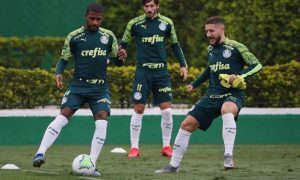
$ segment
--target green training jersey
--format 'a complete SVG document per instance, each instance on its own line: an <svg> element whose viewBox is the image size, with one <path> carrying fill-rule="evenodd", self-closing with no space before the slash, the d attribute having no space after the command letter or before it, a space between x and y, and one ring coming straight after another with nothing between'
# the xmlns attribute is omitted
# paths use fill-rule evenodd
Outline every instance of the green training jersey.
<svg viewBox="0 0 300 180"><path fill-rule="evenodd" d="M118 44L115 36L113 32L104 28L100 28L96 31L90 31L84 26L70 33L65 40L61 55L61 59L67 61L74 58L74 63L75 67L74 69L73 78L70 83L71 84L76 83L76 80L83 80L92 84L106 84L107 80L107 67L109 58L116 58L117 54Z"/></svg>
<svg viewBox="0 0 300 180"><path fill-rule="evenodd" d="M219 74L234 74L239 75L245 78L252 75L261 70L262 66L256 57L248 50L246 46L236 41L226 38L224 42L219 44L215 46L208 46L207 51L208 49L208 65L205 70L192 84L195 89L198 86L202 83L209 79L209 86L207 92L210 95L221 95L229 93L233 91L243 91L239 89L229 88L223 87L220 83ZM243 67L248 66L247 69Z"/></svg>
<svg viewBox="0 0 300 180"><path fill-rule="evenodd" d="M149 18L144 15L139 16L129 21L129 22L123 36L122 40L120 44L125 49L127 45L133 38L136 44L137 50L137 67L143 67L148 66L153 67L154 70L156 66L160 68L162 67L166 68L167 62L166 43L169 41L171 44L175 55L179 62L181 67L186 67L186 61L183 54L176 35L174 26L172 20L162 15L158 14L154 19Z"/></svg>

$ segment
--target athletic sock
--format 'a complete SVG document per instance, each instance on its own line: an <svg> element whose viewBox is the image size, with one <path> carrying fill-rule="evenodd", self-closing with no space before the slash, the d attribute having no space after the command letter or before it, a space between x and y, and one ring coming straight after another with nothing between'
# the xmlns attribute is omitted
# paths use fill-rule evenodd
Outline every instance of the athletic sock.
<svg viewBox="0 0 300 180"><path fill-rule="evenodd" d="M107 124L108 122L105 120L96 120L95 123L95 130L91 144L91 147L90 156L94 163L96 164L98 158L104 144L106 138Z"/></svg>
<svg viewBox="0 0 300 180"><path fill-rule="evenodd" d="M224 154L228 154L232 155L233 154L234 140L235 142L236 132L236 124L234 119L234 115L231 113L227 113L222 116L223 122L223 128L222 135L224 143L225 150Z"/></svg>
<svg viewBox="0 0 300 180"><path fill-rule="evenodd" d="M130 127L130 136L131 144L131 148L139 148L139 141L140 133L142 126L142 120L143 114L139 114L135 112L133 112L133 114L131 118Z"/></svg>
<svg viewBox="0 0 300 180"><path fill-rule="evenodd" d="M192 133L189 132L180 128L176 137L174 144L173 151L170 163L171 166L175 167L179 167L183 156L187 149L189 142L190 137Z"/></svg>
<svg viewBox="0 0 300 180"><path fill-rule="evenodd" d="M52 145L59 135L60 132L64 126L68 123L68 119L64 116L62 115L58 115L48 126L45 132L39 148L37 152L38 153L40 153L45 154L49 147Z"/></svg>
<svg viewBox="0 0 300 180"><path fill-rule="evenodd" d="M162 137L163 143L163 147L170 146L170 142L171 138L173 123L172 112L171 108L167 108L162 110L161 111L162 116L161 123Z"/></svg>

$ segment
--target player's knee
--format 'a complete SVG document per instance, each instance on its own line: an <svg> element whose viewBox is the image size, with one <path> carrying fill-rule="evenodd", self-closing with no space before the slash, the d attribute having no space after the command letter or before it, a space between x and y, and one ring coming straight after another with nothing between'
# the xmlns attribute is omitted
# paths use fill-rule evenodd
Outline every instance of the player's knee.
<svg viewBox="0 0 300 180"><path fill-rule="evenodd" d="M71 117L75 112L75 111L68 107L64 107L63 109L62 107L60 114L64 116L68 119L72 118Z"/></svg>
<svg viewBox="0 0 300 180"><path fill-rule="evenodd" d="M95 114L94 115L94 119L97 120L107 120L109 115L109 113L105 111L100 111Z"/></svg>
<svg viewBox="0 0 300 180"><path fill-rule="evenodd" d="M238 111L238 109L235 103L231 102L225 102L222 106L221 110L221 114L223 115L228 113L232 113L232 114L236 115Z"/></svg>
<svg viewBox="0 0 300 180"><path fill-rule="evenodd" d="M144 113L145 105L143 104L135 104L134 107L134 111L138 114L143 114Z"/></svg>
<svg viewBox="0 0 300 180"><path fill-rule="evenodd" d="M193 119L186 118L182 123L181 125L181 129L185 130L189 132L192 132L196 130L199 126L199 125L198 121L197 121Z"/></svg>

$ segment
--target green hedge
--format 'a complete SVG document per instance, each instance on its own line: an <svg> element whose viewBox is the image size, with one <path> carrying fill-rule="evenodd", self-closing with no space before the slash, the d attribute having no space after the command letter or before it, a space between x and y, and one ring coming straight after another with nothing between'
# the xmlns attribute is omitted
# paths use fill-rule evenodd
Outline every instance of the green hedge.
<svg viewBox="0 0 300 180"><path fill-rule="evenodd" d="M300 107L300 85L299 87L300 79L300 62L294 60L289 63L280 65L268 66L263 67L263 70L258 74L253 76L248 79L246 94L247 96L245 101L247 106L268 107Z"/></svg>
<svg viewBox="0 0 300 180"><path fill-rule="evenodd" d="M9 38L0 37L0 66L8 68L29 69L36 68L40 68L49 70L52 67L54 67L61 53L61 50L64 42L64 38L52 37L32 37L28 38L8 37Z"/></svg>
<svg viewBox="0 0 300 180"><path fill-rule="evenodd" d="M28 70L20 69L6 69L0 66L0 81L2 85L0 88L0 108L32 108L36 106L55 105L59 105L62 97L66 89L59 90L55 86L53 73L39 69ZM299 85L300 79L298 75L300 74L300 63L296 61L291 61L290 63L272 66L265 66L261 72L249 78L247 82L247 86L245 102L245 106L250 107L300 107L300 96ZM112 107L130 107L131 91L135 69L134 66L125 66L123 67L108 67L108 74L112 95ZM192 81L203 71L203 68L199 69L192 67L189 68L189 75L187 81L182 83L182 77L180 77L178 64L170 64L169 68L172 79L173 89L174 104L187 104L191 105L197 101L205 92L208 83L201 86L192 94L187 93L185 85ZM66 71L64 75L66 82L71 76L71 71Z"/></svg>

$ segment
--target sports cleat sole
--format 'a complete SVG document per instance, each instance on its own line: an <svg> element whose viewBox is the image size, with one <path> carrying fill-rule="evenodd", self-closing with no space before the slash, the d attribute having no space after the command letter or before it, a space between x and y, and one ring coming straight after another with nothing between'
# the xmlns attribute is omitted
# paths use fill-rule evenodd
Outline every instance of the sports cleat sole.
<svg viewBox="0 0 300 180"><path fill-rule="evenodd" d="M38 167L38 168L43 164L45 163L45 159L39 159L41 160L37 160L33 162L33 167Z"/></svg>
<svg viewBox="0 0 300 180"><path fill-rule="evenodd" d="M39 153L35 155L33 159L33 167L38 167L38 168L43 164L46 162L46 158L45 157L42 153Z"/></svg>
<svg viewBox="0 0 300 180"><path fill-rule="evenodd" d="M229 170L236 169L235 167L224 167L225 170Z"/></svg>

